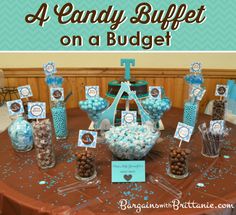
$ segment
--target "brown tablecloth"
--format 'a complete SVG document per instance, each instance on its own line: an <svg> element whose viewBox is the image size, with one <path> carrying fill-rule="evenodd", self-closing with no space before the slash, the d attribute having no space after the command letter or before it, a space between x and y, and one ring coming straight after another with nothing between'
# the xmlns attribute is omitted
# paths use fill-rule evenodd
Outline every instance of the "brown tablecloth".
<svg viewBox="0 0 236 215"><path fill-rule="evenodd" d="M119 183L115 184L111 184L111 165L112 155L106 144L99 144L97 147L97 166L98 176L101 181L101 185L95 188L82 189L65 195L58 195L57 188L74 182L75 162L73 159L73 154L78 148L76 147L79 129L87 129L89 125L89 121L86 114L78 109L72 109L68 111L68 125L70 133L68 139L64 141L56 141L54 138L54 144L56 152L57 163L54 168L47 170L40 170L37 166L34 150L26 153L17 153L12 149L9 137L6 131L0 135L0 211L4 214L10 215L15 214L25 215L32 214L120 214L135 213L135 209L120 210L118 202L122 199L129 199L131 203L138 203L143 204L150 203L155 204L167 203L171 201L174 197L169 194L158 186L152 184L148 181L145 183L129 183L123 184ZM197 203L214 203L216 207L217 204L236 203L236 159L235 155L236 126L229 124L228 125L232 130L229 140L225 145L221 152L221 157L214 159L206 158L201 155L201 141L199 132L195 131L190 143L183 143L183 145L189 145L192 150L190 162L190 174L188 178L181 180L175 180L166 175L166 164L168 160L168 144L173 141L173 135L178 121L182 121L182 110L173 108L162 117L165 128L161 135L164 140L160 143L156 145L146 158L146 170L147 174L153 174L158 173L164 176L166 179L183 192L183 196L180 201L183 202L194 201ZM189 208L177 210L170 208L163 209L142 209L141 214L204 214L222 210L218 208L210 209L193 209ZM199 115L199 123L204 121L208 122L211 119L205 115ZM203 183L204 187L201 188L196 186L197 183ZM39 184L43 181L46 184Z"/></svg>

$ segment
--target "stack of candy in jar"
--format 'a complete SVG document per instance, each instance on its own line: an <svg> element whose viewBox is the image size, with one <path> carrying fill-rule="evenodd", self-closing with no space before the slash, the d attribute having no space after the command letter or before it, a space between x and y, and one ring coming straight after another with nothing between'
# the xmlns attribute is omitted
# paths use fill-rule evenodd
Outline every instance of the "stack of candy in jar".
<svg viewBox="0 0 236 215"><path fill-rule="evenodd" d="M212 117L213 120L224 120L225 112L226 101L224 100L214 100L213 104Z"/></svg>
<svg viewBox="0 0 236 215"><path fill-rule="evenodd" d="M191 151L188 149L177 147L172 146L171 148L170 146L169 162L168 173L171 177L178 178L182 178L187 177L188 173L188 156L190 155Z"/></svg>
<svg viewBox="0 0 236 215"><path fill-rule="evenodd" d="M67 117L65 103L63 102L52 102L51 107L51 111L53 119L53 123L55 131L56 138L59 139L64 139L66 138L68 134L67 123Z"/></svg>
<svg viewBox="0 0 236 215"><path fill-rule="evenodd" d="M19 152L23 152L30 151L33 147L33 129L30 123L25 120L23 116L18 116L16 120L13 122L11 124L8 129L8 133L11 139L12 145L15 150Z"/></svg>
<svg viewBox="0 0 236 215"><path fill-rule="evenodd" d="M184 111L183 122L188 125L194 127L195 127L197 121L197 117L199 108L199 100L198 100L196 95L191 95L192 90L195 88L199 88L204 89L200 87L203 84L204 80L201 74L199 73L193 73L195 74L190 74L185 76L185 80L189 85L189 97L187 101L185 102L184 107Z"/></svg>
<svg viewBox="0 0 236 215"><path fill-rule="evenodd" d="M148 153L152 148L155 144L160 135L160 131L156 131L154 132L149 126L145 125L139 125L135 123L134 124L124 125L117 127L112 127L110 130L105 133L105 137L110 149L114 155L121 159L130 159L128 160L136 159L140 159L147 155Z"/></svg>
<svg viewBox="0 0 236 215"><path fill-rule="evenodd" d="M80 152L75 153L77 163L77 167L76 178L79 179L85 179L85 180L89 178L97 176L96 175L95 157L95 154L91 152L84 150L86 151Z"/></svg>
<svg viewBox="0 0 236 215"><path fill-rule="evenodd" d="M68 135L67 122L67 117L65 103L64 101L51 101L51 110L53 121L54 128L56 137L58 139L66 139L67 135ZM62 87L63 82L64 80L63 78L59 76L55 76L56 68L54 63L50 62L48 64L44 65L44 71L46 75L45 81L47 84L49 88L57 88ZM51 69L50 70L50 71L47 70Z"/></svg>
<svg viewBox="0 0 236 215"><path fill-rule="evenodd" d="M108 101L101 97L93 97L95 98L90 98L86 100L78 102L81 109L82 110L88 113L89 118L96 124L96 122L98 119L98 114L104 110L108 107Z"/></svg>
<svg viewBox="0 0 236 215"><path fill-rule="evenodd" d="M47 120L33 122L32 124L34 129L34 140L36 151L36 155L38 166L43 169L45 169L50 168L55 166L55 156L53 147L52 142L52 128L51 123L49 119L45 119Z"/></svg>
<svg viewBox="0 0 236 215"><path fill-rule="evenodd" d="M142 104L144 108L150 115L152 119L155 119L155 121L160 120L163 115L165 111L169 110L171 106L171 103L169 99L168 98L164 98L159 100L160 99L146 98L142 103Z"/></svg>
<svg viewBox="0 0 236 215"><path fill-rule="evenodd" d="M170 99L165 96L164 90L165 89L161 88L162 92L162 98L160 99L156 99L149 96L149 97L142 101L142 105L144 109L148 112L150 116L153 120L154 122L158 122L161 118L163 116L164 112L170 109L171 105Z"/></svg>
<svg viewBox="0 0 236 215"><path fill-rule="evenodd" d="M224 120L226 104L227 102L226 98L228 97L228 86L226 85L218 85L217 83L216 87L215 96L220 96L220 99L214 100L213 104L212 117L213 120Z"/></svg>
<svg viewBox="0 0 236 215"><path fill-rule="evenodd" d="M229 135L230 128L225 128L221 130L215 131L214 131L206 126L206 123L204 123L198 126L200 133L201 131L202 139L202 155L206 156L207 157L213 157L211 158L217 157L219 156L220 150L222 146L225 141L225 137Z"/></svg>

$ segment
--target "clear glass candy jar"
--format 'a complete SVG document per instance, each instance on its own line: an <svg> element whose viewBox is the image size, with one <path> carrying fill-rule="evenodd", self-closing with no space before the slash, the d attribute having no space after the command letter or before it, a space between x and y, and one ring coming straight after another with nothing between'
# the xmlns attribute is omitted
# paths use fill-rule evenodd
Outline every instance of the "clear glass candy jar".
<svg viewBox="0 0 236 215"><path fill-rule="evenodd" d="M171 148L170 146L169 157L169 161L167 170L167 174L171 177L177 179L181 179L185 178L189 175L188 162L190 151L191 153L190 149L182 148L176 146L172 146Z"/></svg>
<svg viewBox="0 0 236 215"><path fill-rule="evenodd" d="M225 115L225 111L226 101L224 100L214 100L213 104L212 117L213 120L224 120Z"/></svg>
<svg viewBox="0 0 236 215"><path fill-rule="evenodd" d="M18 116L17 119L12 122L8 129L8 133L11 139L11 142L14 149L15 150L18 152L25 152L30 151L33 147L33 129L31 124L25 120L23 116Z"/></svg>
<svg viewBox="0 0 236 215"><path fill-rule="evenodd" d="M68 135L67 122L67 116L65 104L63 101L57 101L53 102L52 100L51 105L51 110L53 121L54 128L56 137L58 139L66 139Z"/></svg>
<svg viewBox="0 0 236 215"><path fill-rule="evenodd" d="M55 161L55 155L52 143L52 128L50 120L46 119L47 120L33 122L34 134L34 140L36 151L36 155L38 166L43 169L46 169L54 167L56 162Z"/></svg>
<svg viewBox="0 0 236 215"><path fill-rule="evenodd" d="M93 180L97 176L95 160L95 153L87 150L83 150L75 153L76 159L76 169L75 178L82 181L88 181Z"/></svg>
<svg viewBox="0 0 236 215"><path fill-rule="evenodd" d="M195 127L196 123L197 123L198 111L198 102L196 103L190 101L186 101L184 105L184 113L183 122L188 125L194 127Z"/></svg>

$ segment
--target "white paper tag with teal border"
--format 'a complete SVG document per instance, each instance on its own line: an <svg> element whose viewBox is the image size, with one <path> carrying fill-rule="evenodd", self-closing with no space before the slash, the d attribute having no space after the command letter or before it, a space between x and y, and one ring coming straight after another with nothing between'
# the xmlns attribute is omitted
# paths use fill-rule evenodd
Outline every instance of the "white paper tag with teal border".
<svg viewBox="0 0 236 215"><path fill-rule="evenodd" d="M190 67L190 72L195 73L201 73L202 71L202 64L199 62L193 62Z"/></svg>
<svg viewBox="0 0 236 215"><path fill-rule="evenodd" d="M28 102L28 118L31 119L45 119L46 117L46 103L44 102Z"/></svg>
<svg viewBox="0 0 236 215"><path fill-rule="evenodd" d="M161 99L162 97L161 93L162 91L160 86L150 86L149 89L149 96L152 98L157 99Z"/></svg>
<svg viewBox="0 0 236 215"><path fill-rule="evenodd" d="M222 133L224 129L225 121L223 120L213 120L211 121L210 122L210 131L212 131L214 133Z"/></svg>
<svg viewBox="0 0 236 215"><path fill-rule="evenodd" d="M99 86L85 86L85 89L86 99L91 99L92 98L99 97Z"/></svg>
<svg viewBox="0 0 236 215"><path fill-rule="evenodd" d="M190 93L190 97L197 97L195 98L199 101L201 101L206 91L206 89L200 87L194 86L191 91Z"/></svg>
<svg viewBox="0 0 236 215"><path fill-rule="evenodd" d="M51 101L64 101L64 89L62 88L50 88L50 95Z"/></svg>
<svg viewBox="0 0 236 215"><path fill-rule="evenodd" d="M97 140L97 132L85 130L80 130L79 133L78 142L78 146L81 147L92 148L96 148Z"/></svg>
<svg viewBox="0 0 236 215"><path fill-rule="evenodd" d="M31 88L31 86L29 85L25 85L27 86L20 86L17 88L18 90L19 95L21 99L26 98L34 96L33 95Z"/></svg>
<svg viewBox="0 0 236 215"><path fill-rule="evenodd" d="M179 122L178 123L175 133L174 138L176 138L183 141L188 142L189 142L194 129L193 127L183 123Z"/></svg>
<svg viewBox="0 0 236 215"><path fill-rule="evenodd" d="M8 110L8 112L10 116L19 115L23 113L24 113L24 109L22 101L19 99L20 100L15 100L6 102Z"/></svg>
<svg viewBox="0 0 236 215"><path fill-rule="evenodd" d="M112 183L119 182L126 182L124 183L133 182L144 182L146 181L145 174L145 161L112 161L111 172L112 170Z"/></svg>
<svg viewBox="0 0 236 215"><path fill-rule="evenodd" d="M123 125L132 124L137 122L137 112L135 111L122 111L121 116L121 125Z"/></svg>
<svg viewBox="0 0 236 215"><path fill-rule="evenodd" d="M55 74L57 72L56 68L55 63L51 62L47 62L49 63L43 65L44 72L46 76Z"/></svg>
<svg viewBox="0 0 236 215"><path fill-rule="evenodd" d="M227 97L228 93L228 86L226 85L216 85L216 89L215 94L216 96Z"/></svg>

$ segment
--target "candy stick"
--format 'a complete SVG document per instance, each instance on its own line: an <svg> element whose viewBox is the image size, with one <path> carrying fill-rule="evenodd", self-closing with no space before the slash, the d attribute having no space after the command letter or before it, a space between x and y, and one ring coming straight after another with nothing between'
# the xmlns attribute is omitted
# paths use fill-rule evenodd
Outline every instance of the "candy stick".
<svg viewBox="0 0 236 215"><path fill-rule="evenodd" d="M71 92L73 91L70 91L65 98L64 101L66 103L73 93Z"/></svg>
<svg viewBox="0 0 236 215"><path fill-rule="evenodd" d="M126 101L125 108L126 106L126 111L129 111L129 99L127 99Z"/></svg>
<svg viewBox="0 0 236 215"><path fill-rule="evenodd" d="M181 139L179 144L179 148L180 148L183 140Z"/></svg>
<svg viewBox="0 0 236 215"><path fill-rule="evenodd" d="M209 145L208 147L209 136L208 138L208 133L206 125L206 123L204 123L200 125L199 124L198 128L202 134L203 138L203 143L205 147L204 148L205 150L209 152L210 150Z"/></svg>

